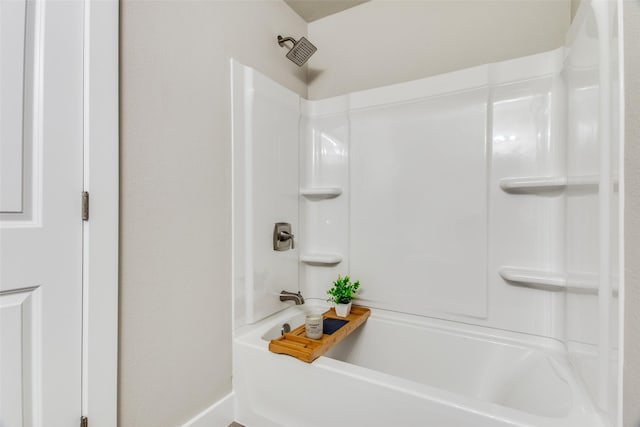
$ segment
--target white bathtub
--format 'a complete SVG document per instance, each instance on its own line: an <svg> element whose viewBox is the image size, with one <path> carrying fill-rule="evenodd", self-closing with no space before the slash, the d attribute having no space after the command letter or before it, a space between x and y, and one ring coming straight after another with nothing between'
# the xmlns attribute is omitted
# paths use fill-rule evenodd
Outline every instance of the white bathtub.
<svg viewBox="0 0 640 427"><path fill-rule="evenodd" d="M268 340L279 335L283 323L289 323L292 328L304 322L304 311L314 307L290 308L237 332L234 341L234 388L237 392L237 420L249 427L276 426L306 427L379 426L473 427L516 426L541 427L601 427L605 425L571 370L562 344L552 340L384 311L374 309L364 325L324 356L309 364L288 356L268 352Z"/></svg>

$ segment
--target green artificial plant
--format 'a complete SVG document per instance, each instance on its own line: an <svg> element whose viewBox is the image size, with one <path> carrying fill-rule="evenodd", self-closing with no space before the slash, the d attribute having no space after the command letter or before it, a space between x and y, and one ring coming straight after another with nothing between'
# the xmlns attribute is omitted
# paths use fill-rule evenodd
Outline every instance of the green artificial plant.
<svg viewBox="0 0 640 427"><path fill-rule="evenodd" d="M327 291L327 294L332 296L327 300L339 304L349 304L355 297L357 291L360 286L360 282L356 281L352 284L350 277L347 275L343 277L339 275L336 281L333 282L333 287Z"/></svg>

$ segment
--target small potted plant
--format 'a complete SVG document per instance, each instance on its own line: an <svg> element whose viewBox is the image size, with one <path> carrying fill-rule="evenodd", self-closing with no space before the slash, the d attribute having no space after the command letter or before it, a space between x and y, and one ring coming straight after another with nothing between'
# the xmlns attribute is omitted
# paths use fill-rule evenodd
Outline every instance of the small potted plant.
<svg viewBox="0 0 640 427"><path fill-rule="evenodd" d="M336 314L340 317L347 317L350 312L353 300L357 291L360 286L360 282L356 281L352 284L350 277L347 275L343 277L339 275L336 281L333 282L333 287L327 291L327 294L331 296L327 301L334 301Z"/></svg>

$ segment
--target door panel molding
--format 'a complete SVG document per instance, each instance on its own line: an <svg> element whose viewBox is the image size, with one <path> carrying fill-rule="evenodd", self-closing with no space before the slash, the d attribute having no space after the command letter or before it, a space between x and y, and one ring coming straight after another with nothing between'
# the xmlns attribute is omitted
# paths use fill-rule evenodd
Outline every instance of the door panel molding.
<svg viewBox="0 0 640 427"><path fill-rule="evenodd" d="M0 6L2 10L0 16L2 20L1 39L3 56L0 62L2 68L0 84L1 120L1 138L3 142L0 154L0 195L0 228L36 227L41 225L42 188L41 163L43 144L43 73L45 5L43 1L32 1L21 0L14 2L3 2Z"/></svg>
<svg viewBox="0 0 640 427"><path fill-rule="evenodd" d="M0 392L0 409L3 414L3 418L8 426L23 426L42 425L41 401L42 397L42 386L41 363L39 356L42 351L41 329L42 316L40 300L42 294L38 286L9 291L0 292L0 335L2 342L0 349L0 370L4 375Z"/></svg>

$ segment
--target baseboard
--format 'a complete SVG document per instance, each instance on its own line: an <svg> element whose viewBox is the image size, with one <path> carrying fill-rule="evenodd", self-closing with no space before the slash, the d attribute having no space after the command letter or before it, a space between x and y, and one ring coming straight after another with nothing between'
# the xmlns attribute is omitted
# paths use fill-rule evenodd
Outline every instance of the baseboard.
<svg viewBox="0 0 640 427"><path fill-rule="evenodd" d="M184 427L226 427L234 421L235 415L234 411L235 396L233 391L221 399L181 426Z"/></svg>

